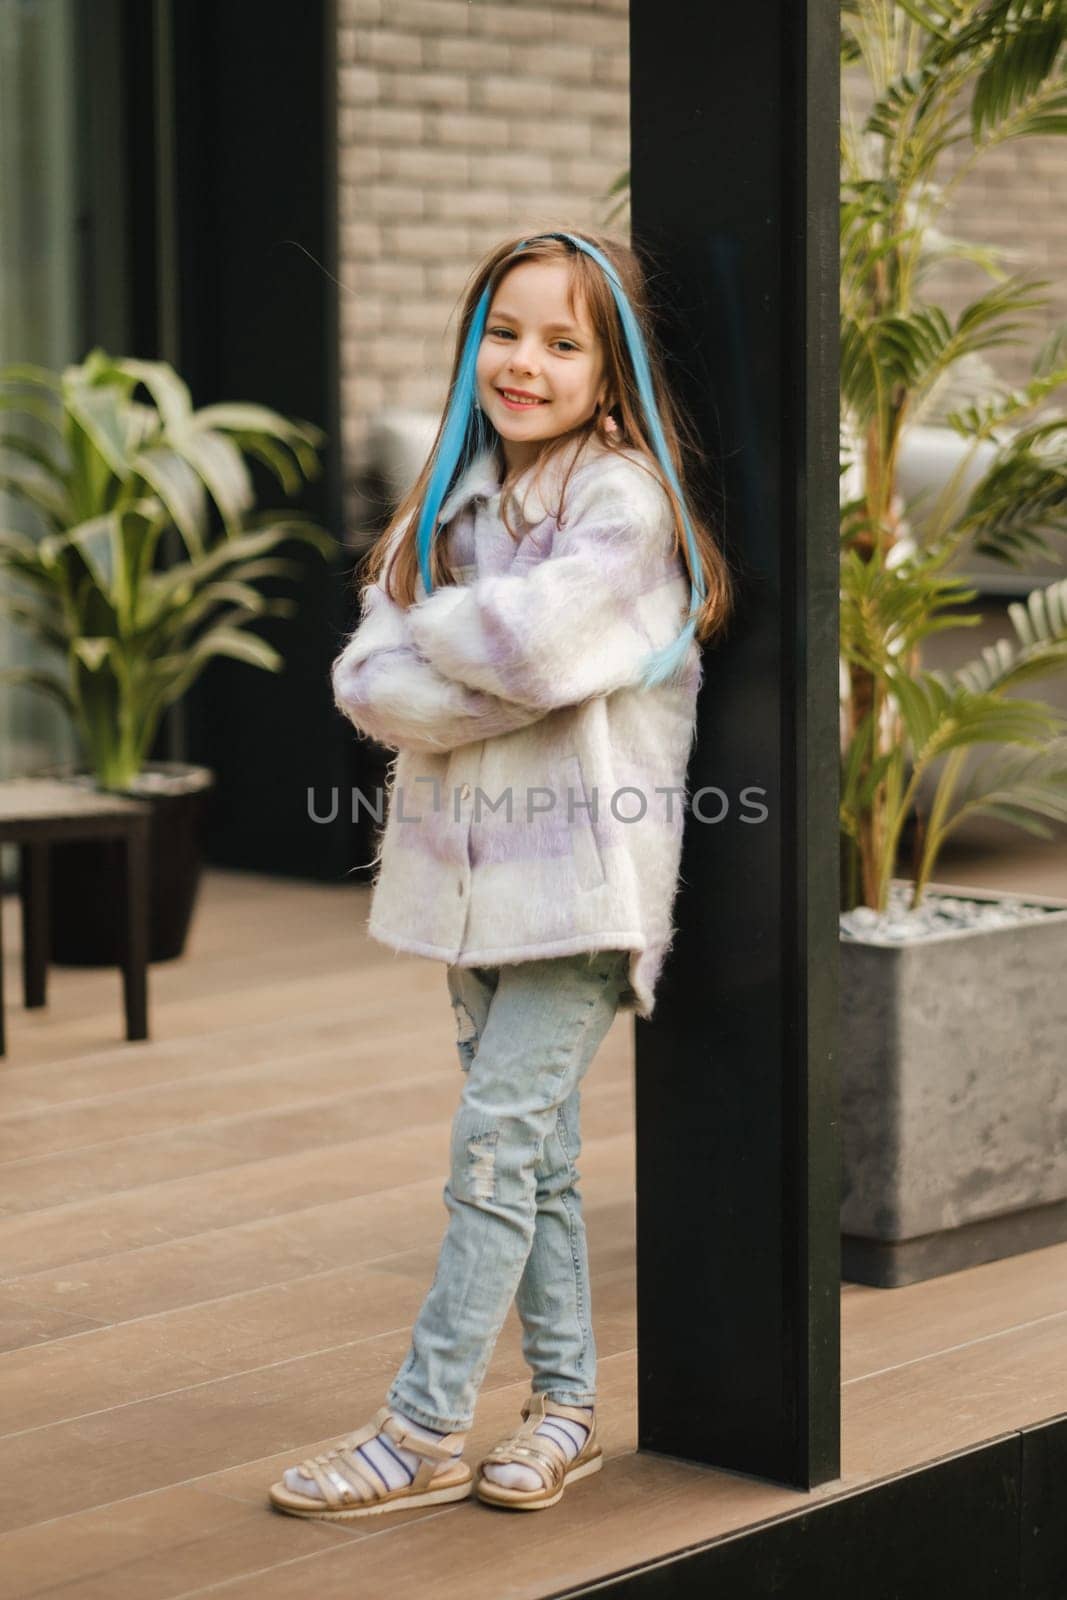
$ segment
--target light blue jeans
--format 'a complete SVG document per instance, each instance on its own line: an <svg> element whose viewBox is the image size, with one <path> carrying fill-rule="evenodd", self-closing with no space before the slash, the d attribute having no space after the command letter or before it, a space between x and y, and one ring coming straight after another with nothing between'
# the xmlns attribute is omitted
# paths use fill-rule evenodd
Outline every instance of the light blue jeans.
<svg viewBox="0 0 1067 1600"><path fill-rule="evenodd" d="M590 1313L589 1271L578 1179L580 1083L618 1009L628 975L629 952L610 950L487 968L447 967L448 986L458 1027L457 1046L465 1081L451 1137L451 1171L443 1192L449 1219L431 1287L414 1325L410 1348L386 1397L391 1407L428 1427L445 1432L470 1430L477 1396L497 1338L513 1298L522 1323L524 1356L532 1371L532 1389L564 1404L589 1405L595 1402L596 1352Z"/></svg>

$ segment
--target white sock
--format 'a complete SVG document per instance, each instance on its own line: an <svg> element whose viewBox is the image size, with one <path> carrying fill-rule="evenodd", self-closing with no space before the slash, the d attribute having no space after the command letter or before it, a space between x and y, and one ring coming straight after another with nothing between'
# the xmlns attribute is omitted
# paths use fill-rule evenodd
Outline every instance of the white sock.
<svg viewBox="0 0 1067 1600"><path fill-rule="evenodd" d="M535 1434L548 1436L564 1451L568 1462L574 1459L586 1443L591 1428L571 1419L550 1415L535 1430ZM503 1486L534 1490L544 1487L541 1475L533 1468L514 1463L490 1463L482 1470L485 1477ZM592 1424L593 1408L579 1408L587 1413Z"/></svg>
<svg viewBox="0 0 1067 1600"><path fill-rule="evenodd" d="M383 1492L408 1486L413 1481L419 1466L425 1458L399 1446L380 1431L376 1436L357 1448L356 1453L376 1480L380 1480ZM283 1482L293 1491L316 1498L324 1498L316 1480L305 1477L295 1466L284 1471ZM435 1441L445 1438L445 1433L425 1427L395 1411L396 1419L415 1437ZM346 1487L346 1481L334 1468L328 1468L331 1480L340 1491ZM434 1476L448 1469L449 1463L443 1462L437 1467ZM462 1452L462 1442L453 1453L456 1460Z"/></svg>

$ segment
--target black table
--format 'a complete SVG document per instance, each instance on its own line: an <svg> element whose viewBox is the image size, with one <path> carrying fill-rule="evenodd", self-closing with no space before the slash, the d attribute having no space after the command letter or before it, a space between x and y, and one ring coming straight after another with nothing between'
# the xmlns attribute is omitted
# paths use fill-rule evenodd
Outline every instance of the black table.
<svg viewBox="0 0 1067 1600"><path fill-rule="evenodd" d="M90 788L48 779L27 778L0 781L0 841L20 845L19 887L23 930L23 981L26 1008L46 1005L46 975L49 951L49 845L56 840L119 837L125 842L125 872L115 891L124 896L125 910L122 964L127 1040L147 1039L148 844L151 807L142 802ZM3 1013L3 969L2 922L0 918L0 1056L6 1054Z"/></svg>

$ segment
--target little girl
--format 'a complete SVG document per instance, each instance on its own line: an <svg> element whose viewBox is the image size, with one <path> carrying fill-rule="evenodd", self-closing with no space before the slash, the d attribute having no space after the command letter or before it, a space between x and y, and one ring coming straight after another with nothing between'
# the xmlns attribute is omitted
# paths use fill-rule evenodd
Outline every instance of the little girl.
<svg viewBox="0 0 1067 1600"><path fill-rule="evenodd" d="M360 731L397 751L367 931L392 948L445 961L464 1081L444 1195L449 1217L435 1276L412 1331L410 1348L376 1416L329 1451L288 1469L269 1492L276 1508L299 1516L341 1520L477 1496L493 1505L540 1510L602 1464L595 1423L596 1358L578 1174L580 1082L620 1007L651 1017L657 978L670 942L703 641L719 636L731 608L732 578L713 536L690 512L683 484L682 423L651 336L640 263L630 248L610 239L562 231L503 242L477 267L463 306L446 410L426 466L370 555L362 620L332 667L335 703ZM461 1453L493 1347L513 1299L533 1380L518 1432L491 1449L473 1476Z"/></svg>

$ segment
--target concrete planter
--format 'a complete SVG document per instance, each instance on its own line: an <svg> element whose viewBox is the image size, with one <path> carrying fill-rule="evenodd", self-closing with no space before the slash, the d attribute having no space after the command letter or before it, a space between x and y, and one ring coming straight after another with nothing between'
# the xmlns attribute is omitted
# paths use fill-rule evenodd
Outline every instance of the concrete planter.
<svg viewBox="0 0 1067 1600"><path fill-rule="evenodd" d="M1067 900L933 884L930 890L968 900L1017 901L1049 907L1049 915L1009 928L961 930L907 944L840 941L842 1190L842 1274L852 1281L887 1287L900 1286L1067 1239Z"/></svg>

